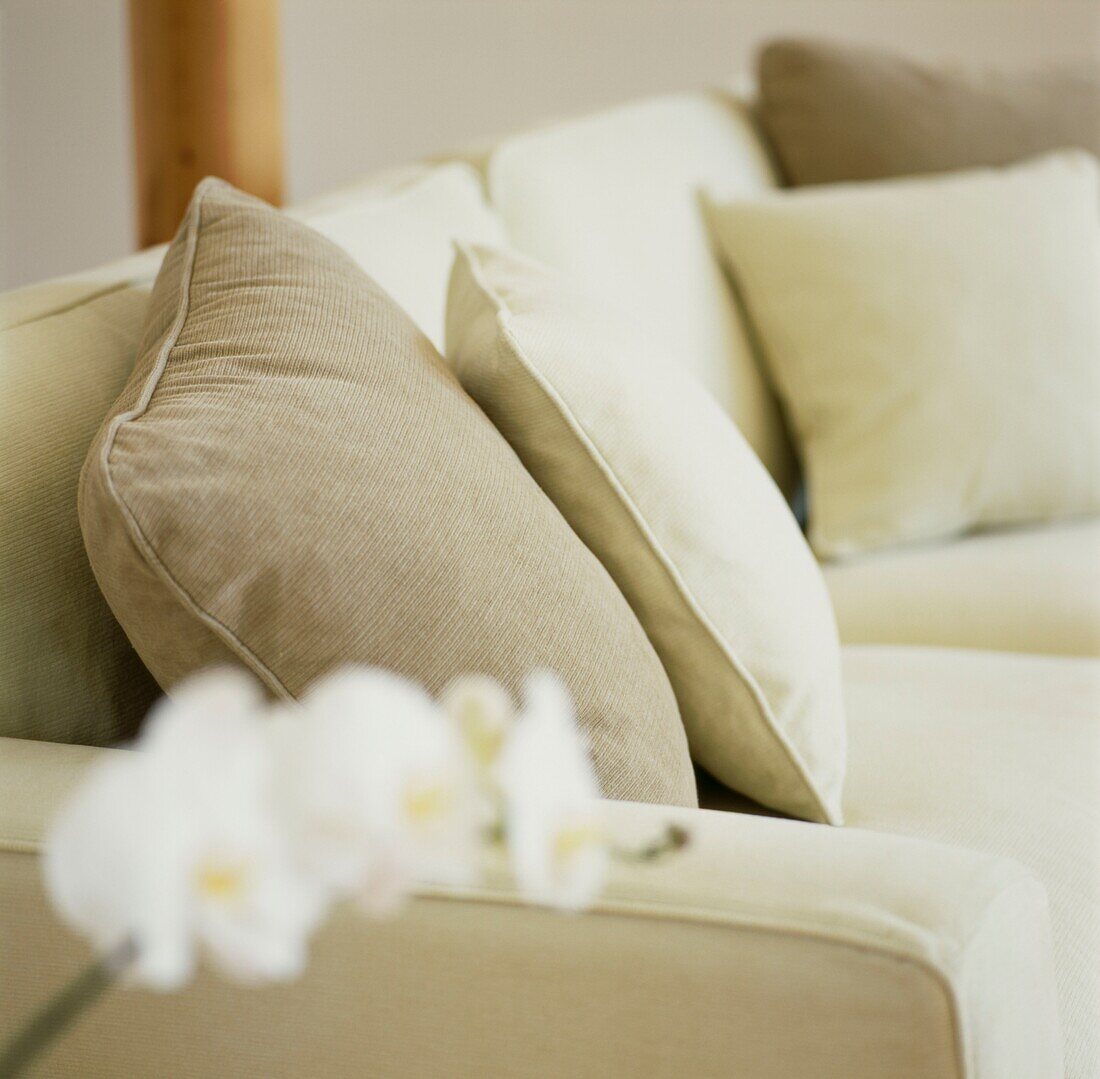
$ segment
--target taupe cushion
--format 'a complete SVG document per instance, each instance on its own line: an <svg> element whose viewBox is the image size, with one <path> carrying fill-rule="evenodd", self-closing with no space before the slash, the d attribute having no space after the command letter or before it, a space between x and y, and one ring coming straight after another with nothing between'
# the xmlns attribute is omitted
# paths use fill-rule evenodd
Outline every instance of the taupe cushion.
<svg viewBox="0 0 1100 1079"><path fill-rule="evenodd" d="M1081 62L1013 73L942 68L912 61L878 49L793 40L771 43L759 57L760 119L788 181L796 185L861 180L1006 164L1056 149L1079 146L1100 156L1100 64Z"/></svg>
<svg viewBox="0 0 1100 1079"><path fill-rule="evenodd" d="M695 801L694 781L675 701L656 655L620 593L402 310L341 251L314 231L215 180L201 184L157 279L134 374L90 449L81 478L80 519L92 566L111 607L151 671L166 688L196 667L225 661L246 664L278 697L295 697L318 675L347 661L381 665L423 681L435 692L460 672L487 672L516 690L533 668L557 671L575 696L606 795L689 805Z"/></svg>
<svg viewBox="0 0 1100 1079"><path fill-rule="evenodd" d="M77 482L83 460L104 415L131 375L151 289L166 248L161 246L95 269L0 294L0 735L107 746L132 735L159 691L105 603L89 566L77 518ZM480 178L468 167L454 163L438 167L414 166L376 176L291 212L339 244L398 301L429 336L441 337L445 291L456 237L487 243L501 243L502 225L485 203Z"/></svg>

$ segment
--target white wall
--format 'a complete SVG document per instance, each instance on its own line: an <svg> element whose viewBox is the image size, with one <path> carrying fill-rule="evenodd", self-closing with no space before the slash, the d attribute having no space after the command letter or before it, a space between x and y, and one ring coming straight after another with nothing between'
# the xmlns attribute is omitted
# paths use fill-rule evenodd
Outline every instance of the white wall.
<svg viewBox="0 0 1100 1079"><path fill-rule="evenodd" d="M133 251L136 235L125 12L125 0L0 0L0 289L95 264Z"/></svg>
<svg viewBox="0 0 1100 1079"><path fill-rule="evenodd" d="M979 63L1015 63L1100 53L1100 4L1089 0L367 0L283 0L290 198L313 194L358 173L518 128L532 121L670 89L730 82L750 65L755 46L775 34L802 33L881 43L920 55Z"/></svg>
<svg viewBox="0 0 1100 1079"><path fill-rule="evenodd" d="M761 40L778 33L818 34L884 44L919 55L988 64L1038 63L1046 59L1100 54L1100 0L282 0L288 195L296 201L375 169L472 142L540 120L668 89L734 81ZM125 0L0 0L0 288L86 267L132 249L134 232Z"/></svg>

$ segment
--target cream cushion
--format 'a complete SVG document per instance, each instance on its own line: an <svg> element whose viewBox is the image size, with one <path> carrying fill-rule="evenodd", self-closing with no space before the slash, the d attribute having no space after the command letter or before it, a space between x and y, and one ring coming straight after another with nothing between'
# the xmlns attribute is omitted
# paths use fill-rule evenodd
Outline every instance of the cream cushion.
<svg viewBox="0 0 1100 1079"><path fill-rule="evenodd" d="M642 101L512 138L499 144L488 158L487 175L491 201L503 219L511 246L571 275L631 311L647 331L672 345L670 353L703 381L729 413L782 487L789 488L794 480L793 460L774 398L762 378L722 272L712 255L698 196L704 188L725 196L755 194L775 185L767 156L743 105L725 94L691 93Z"/></svg>
<svg viewBox="0 0 1100 1079"><path fill-rule="evenodd" d="M626 596L657 649L677 695L693 756L723 782L767 805L803 818L837 822L844 765L844 727L837 634L822 576L782 495L730 420L700 385L628 318L566 277L520 256L487 248L459 248L448 299L447 354L465 387L488 414L588 547L600 558Z"/></svg>
<svg viewBox="0 0 1100 1079"><path fill-rule="evenodd" d="M1045 883L1050 901L1067 1070L1069 1079L1090 1079L1100 1073L1100 930L1100 660L871 646L844 649L844 674L850 738L849 772L844 801L848 826L943 842L1014 858L1028 867Z"/></svg>
<svg viewBox="0 0 1100 1079"><path fill-rule="evenodd" d="M1083 152L1069 151L1004 169L797 191L765 199L729 203L714 213L717 232L761 339L762 348L791 416L806 468L812 545L823 558L957 534L977 528L1084 514L1100 509L1100 195L1097 161Z"/></svg>
<svg viewBox="0 0 1100 1079"><path fill-rule="evenodd" d="M437 348L442 348L445 296L453 255L452 240L498 245L505 241L500 219L487 205L478 176L469 166L456 162L433 168L411 168L308 203L291 213L343 248L365 272L377 280L416 322Z"/></svg>
<svg viewBox="0 0 1100 1079"><path fill-rule="evenodd" d="M1100 520L1090 520L980 534L946 542L880 552L865 557L825 565L824 574L844 643L903 643L1100 657Z"/></svg>
<svg viewBox="0 0 1100 1079"><path fill-rule="evenodd" d="M77 479L88 445L130 374L152 283L165 252L163 247L72 277L48 282L0 295L0 734L103 745L132 735L157 689L110 612L94 580L81 539L76 510ZM485 202L479 177L467 166L455 164L440 168L417 167L370 180L295 211L349 251L410 312L430 337L440 338L453 238L498 242L501 224Z"/></svg>

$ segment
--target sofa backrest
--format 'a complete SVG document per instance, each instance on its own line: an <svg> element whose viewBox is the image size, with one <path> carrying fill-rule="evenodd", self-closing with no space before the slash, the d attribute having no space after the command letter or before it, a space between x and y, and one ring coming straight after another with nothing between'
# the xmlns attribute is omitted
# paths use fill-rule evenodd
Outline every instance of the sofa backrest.
<svg viewBox="0 0 1100 1079"><path fill-rule="evenodd" d="M696 372L730 412L782 486L793 479L792 459L777 408L753 361L731 292L710 249L699 204L701 190L725 197L772 187L774 176L745 106L731 95L691 92L647 100L503 140L479 157L480 174L464 160L407 167L289 211L340 244L403 305L432 340L440 346L453 239L498 246L506 242L577 277L635 312L648 330L668 342L669 356ZM105 745L131 734L158 691L107 608L87 563L76 513L76 485L88 444L131 371L150 288L165 250L159 247L97 270L0 295L0 735Z"/></svg>
<svg viewBox="0 0 1100 1079"><path fill-rule="evenodd" d="M484 166L490 200L502 218L512 247L570 274L632 312L642 326L665 344L672 361L694 372L726 408L777 481L789 494L794 480L793 457L776 402L755 361L732 291L712 251L699 196L705 191L720 198L757 194L777 184L769 159L743 99L719 91L670 95L641 101L503 140L487 153Z"/></svg>
<svg viewBox="0 0 1100 1079"><path fill-rule="evenodd" d="M163 246L74 277L45 282L0 297L0 735L104 745L131 735L158 691L107 607L88 565L77 518L76 497L79 473L89 444L131 372L152 284L163 256ZM485 202L480 178L466 165L452 164L437 168L413 167L324 198L292 212L344 246L412 315L430 337L440 342L453 238L496 245L505 242L500 224Z"/></svg>

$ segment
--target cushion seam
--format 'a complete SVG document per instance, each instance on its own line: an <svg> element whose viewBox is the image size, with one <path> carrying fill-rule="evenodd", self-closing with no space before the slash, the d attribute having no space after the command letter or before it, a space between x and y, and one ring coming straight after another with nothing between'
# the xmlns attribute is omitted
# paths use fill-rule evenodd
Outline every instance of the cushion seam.
<svg viewBox="0 0 1100 1079"><path fill-rule="evenodd" d="M0 328L0 332L7 332L69 313L81 307L118 292L150 283L154 278L146 276L130 278L92 291L66 304L46 310L34 315L8 323L4 323Z"/></svg>
<svg viewBox="0 0 1100 1079"><path fill-rule="evenodd" d="M177 313L140 396L134 407L115 416L110 423L100 454L100 465L107 490L121 512L130 540L159 579L189 612L208 628L261 677L273 692L286 699L293 699L293 695L268 666L223 623L199 605L164 564L145 535L134 513L116 488L110 465L110 458L117 435L122 426L142 416L147 410L190 312L191 282L198 245L202 206L208 187L204 181L196 191L190 213L185 252L185 262Z"/></svg>

